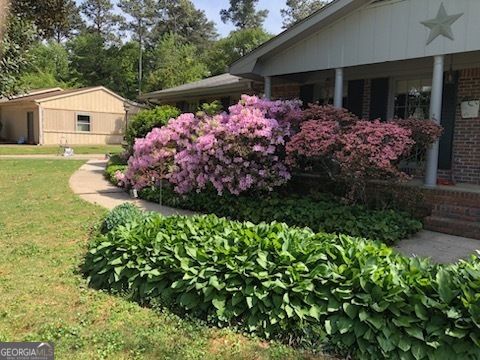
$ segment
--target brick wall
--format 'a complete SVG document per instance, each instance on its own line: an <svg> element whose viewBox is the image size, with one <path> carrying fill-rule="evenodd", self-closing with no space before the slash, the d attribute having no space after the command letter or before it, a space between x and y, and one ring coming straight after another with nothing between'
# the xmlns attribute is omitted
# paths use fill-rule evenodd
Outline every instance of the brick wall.
<svg viewBox="0 0 480 360"><path fill-rule="evenodd" d="M272 87L272 96L273 98L282 99L290 99L299 98L300 94L300 86L298 85L292 84L289 84L285 85L276 85Z"/></svg>
<svg viewBox="0 0 480 360"><path fill-rule="evenodd" d="M461 183L480 184L480 118L470 119L462 119L460 107L458 105L457 110L454 135L453 154L453 177L455 181ZM467 69L460 72L458 95L458 100L469 99L480 99L480 68L475 69Z"/></svg>
<svg viewBox="0 0 480 360"><path fill-rule="evenodd" d="M272 97L275 99L290 99L299 98L300 94L300 86L296 84L284 84L280 85L272 85ZM264 83L255 82L252 89L252 94L259 96L264 94Z"/></svg>

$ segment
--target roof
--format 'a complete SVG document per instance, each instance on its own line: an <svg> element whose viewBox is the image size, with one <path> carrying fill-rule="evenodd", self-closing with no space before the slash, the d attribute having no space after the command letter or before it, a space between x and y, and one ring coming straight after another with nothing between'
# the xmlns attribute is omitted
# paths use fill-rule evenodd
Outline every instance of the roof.
<svg viewBox="0 0 480 360"><path fill-rule="evenodd" d="M45 94L51 94L63 91L63 89L59 87L55 87L55 88L34 89L26 93L20 94L10 97L6 97L0 98L0 103L3 103L19 99L23 99L28 98L35 96L39 96Z"/></svg>
<svg viewBox="0 0 480 360"><path fill-rule="evenodd" d="M140 100L160 100L182 96L199 96L215 94L215 93L220 94L230 91L241 90L247 89L250 85L251 81L226 73L220 75L189 83L179 86L162 90L144 94L139 97Z"/></svg>
<svg viewBox="0 0 480 360"><path fill-rule="evenodd" d="M336 21L351 12L367 4L375 2L374 0L334 0L303 20L299 22L280 34L261 45L257 48L232 64L230 68L230 73L234 75L255 78L255 68L261 65L261 58L273 55L295 44L300 40L316 32L320 29Z"/></svg>
<svg viewBox="0 0 480 360"><path fill-rule="evenodd" d="M32 102L39 103L56 99L80 94L87 93L92 91L101 90L105 91L114 96L118 98L122 101L125 101L125 99L119 95L108 89L102 86L95 87L89 87L76 89L72 89L64 90L60 88L56 88L40 90L34 90L26 94L17 96L10 100L4 102L1 104L15 104L19 103Z"/></svg>

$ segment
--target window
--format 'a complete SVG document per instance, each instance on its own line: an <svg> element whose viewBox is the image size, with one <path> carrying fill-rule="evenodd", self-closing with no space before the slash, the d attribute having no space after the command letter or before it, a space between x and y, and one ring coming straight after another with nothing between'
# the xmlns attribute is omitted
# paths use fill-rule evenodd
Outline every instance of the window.
<svg viewBox="0 0 480 360"><path fill-rule="evenodd" d="M90 132L91 128L91 116L89 115L81 114L77 114L77 121L76 130L82 132Z"/></svg>
<svg viewBox="0 0 480 360"><path fill-rule="evenodd" d="M432 88L431 79L418 80L401 80L396 82L395 95L395 102L394 113L395 117L406 119L410 117L414 117L418 119L429 119L431 92Z"/></svg>

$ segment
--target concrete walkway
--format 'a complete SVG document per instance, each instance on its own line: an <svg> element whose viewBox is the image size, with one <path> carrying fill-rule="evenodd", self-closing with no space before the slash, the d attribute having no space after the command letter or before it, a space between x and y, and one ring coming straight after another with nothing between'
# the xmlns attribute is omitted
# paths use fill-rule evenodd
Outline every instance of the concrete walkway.
<svg viewBox="0 0 480 360"><path fill-rule="evenodd" d="M126 202L132 203L148 211L155 211L167 216L179 214L182 215L190 215L194 214L193 212L175 209L142 200L134 200L123 190L112 185L104 178L103 174L107 162L104 160L90 160L77 171L73 175L70 180L70 186L74 192L86 201L111 209ZM478 250L480 250L480 240L471 239L459 237L428 231L422 231L411 239L402 241L396 246L397 250L407 256L431 257L435 262L442 263L453 263L461 259L467 258Z"/></svg>
<svg viewBox="0 0 480 360"><path fill-rule="evenodd" d="M150 202L137 199L133 199L123 190L114 186L104 178L103 174L107 163L107 160L90 160L85 164L76 172L71 177L69 183L72 191L86 201L99 205L108 209L112 209L117 206L127 202L132 203L147 211L156 211L166 216L175 215L190 215L194 214L193 212L174 209Z"/></svg>
<svg viewBox="0 0 480 360"><path fill-rule="evenodd" d="M411 239L401 241L395 248L406 256L429 257L437 263L454 263L461 259L466 259L480 250L480 240L461 237L424 230L419 233Z"/></svg>

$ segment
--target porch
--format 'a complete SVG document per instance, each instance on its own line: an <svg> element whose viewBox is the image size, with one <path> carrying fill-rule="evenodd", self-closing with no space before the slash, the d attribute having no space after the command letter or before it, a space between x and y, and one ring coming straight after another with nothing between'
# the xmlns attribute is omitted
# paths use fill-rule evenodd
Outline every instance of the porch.
<svg viewBox="0 0 480 360"><path fill-rule="evenodd" d="M480 52L471 52L359 66L264 77L264 86L256 91L264 92L266 97L276 98L297 97L306 103L317 102L343 107L362 118L385 121L395 118L415 117L421 119L432 119L442 125L444 132L440 141L430 149L425 168L424 185L433 189L441 184L453 184L480 185L480 117L478 112L471 114L462 114L461 107L462 102L480 99Z"/></svg>

